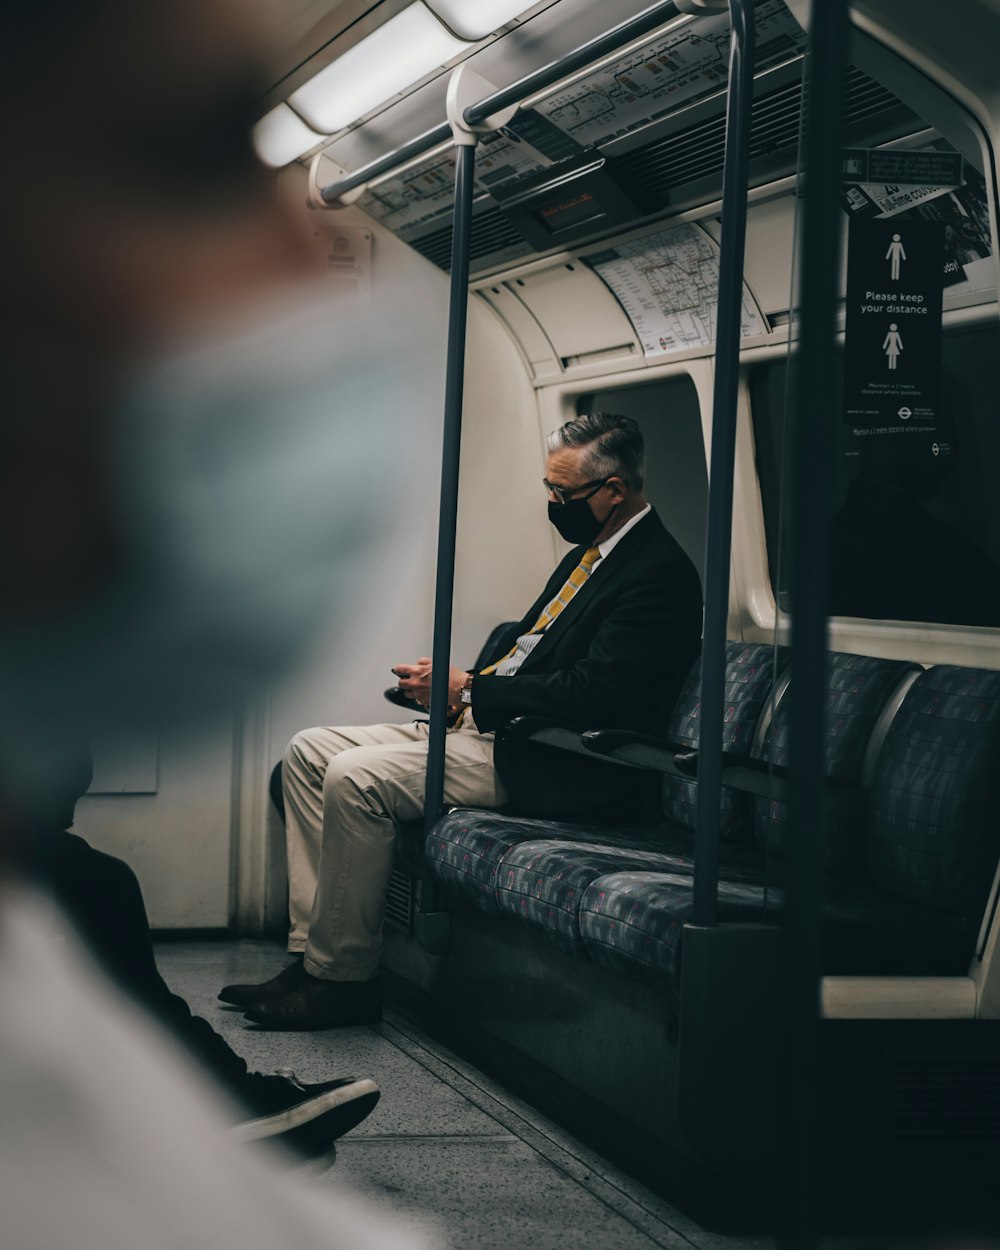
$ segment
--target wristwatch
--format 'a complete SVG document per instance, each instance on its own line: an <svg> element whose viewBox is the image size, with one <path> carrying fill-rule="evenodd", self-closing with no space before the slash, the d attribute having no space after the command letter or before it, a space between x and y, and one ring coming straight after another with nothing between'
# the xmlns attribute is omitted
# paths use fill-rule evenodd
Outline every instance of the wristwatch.
<svg viewBox="0 0 1000 1250"><path fill-rule="evenodd" d="M471 706L472 700L471 688L474 674L469 673L464 684L460 690L460 701L463 706Z"/></svg>

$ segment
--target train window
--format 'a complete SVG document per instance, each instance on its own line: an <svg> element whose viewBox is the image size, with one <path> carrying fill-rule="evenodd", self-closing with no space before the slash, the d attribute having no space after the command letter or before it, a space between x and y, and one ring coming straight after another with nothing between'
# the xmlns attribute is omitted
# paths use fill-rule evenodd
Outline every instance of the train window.
<svg viewBox="0 0 1000 1250"><path fill-rule="evenodd" d="M1000 390L1000 327L995 325L958 329L943 338L941 428L954 454L926 463L907 462L891 450L863 461L848 458L838 445L832 479L830 615L967 625L1000 626L1000 500L994 480L994 466L1000 462L1000 425L995 416ZM771 580L779 607L788 610L788 563L780 523L788 368L785 360L758 366L750 375L750 391L759 482L761 486Z"/></svg>
<svg viewBox="0 0 1000 1250"><path fill-rule="evenodd" d="M632 416L640 425L646 445L646 494L666 526L693 561L703 578L708 485L701 417L696 388L690 377L683 375L662 380L581 395L576 406L579 414L603 411Z"/></svg>

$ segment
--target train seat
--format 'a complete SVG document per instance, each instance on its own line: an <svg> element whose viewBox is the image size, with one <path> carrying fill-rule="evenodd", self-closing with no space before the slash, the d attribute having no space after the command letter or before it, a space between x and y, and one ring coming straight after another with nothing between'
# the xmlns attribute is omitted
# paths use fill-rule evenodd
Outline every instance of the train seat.
<svg viewBox="0 0 1000 1250"><path fill-rule="evenodd" d="M829 657L823 756L823 775L833 784L826 793L824 840L824 871L835 876L861 876L863 848L862 826L856 798L871 776L865 774L865 763L882 748L891 718L898 710L895 694L903 695L922 670L915 664L834 651ZM753 796L753 830L757 843L771 859L782 860L787 840L788 805L784 798ZM782 770L789 765L791 742L790 700L779 700L755 757Z"/></svg>
<svg viewBox="0 0 1000 1250"><path fill-rule="evenodd" d="M602 909L594 891L618 889L619 885L609 886L609 880L657 878L673 883L675 897L690 899L693 886L693 846L689 835L683 839L673 832L674 854L665 851L651 837L649 850L626 847L618 841L575 846L558 841L520 843L504 860L497 889L501 910L528 924L556 946L575 954L593 953L591 916ZM735 847L722 851L720 892L731 890L742 898L747 889L763 897L763 877L759 857L753 848ZM659 831L662 839L670 840L671 833ZM691 918L688 906L684 920Z"/></svg>
<svg viewBox="0 0 1000 1250"><path fill-rule="evenodd" d="M681 969L682 934L693 915L693 879L689 873L618 870L591 881L580 900L578 924L583 948L594 962L624 975L640 979L676 995ZM718 888L717 916L719 923L772 923L783 899L780 890L766 884L762 873L749 867L742 873L731 865L724 865Z"/></svg>
<svg viewBox="0 0 1000 1250"><path fill-rule="evenodd" d="M960 975L967 971L983 904L1000 851L1000 826L990 818L988 787L1000 761L1000 674L945 666L925 672L911 663L838 653L831 655L824 767L829 780L824 889L826 971L839 973ZM511 919L547 943L621 973L670 989L680 970L682 933L693 908L693 843L691 798L666 775L663 793L665 824L619 830L464 809L451 811L428 837L425 850L432 874L455 895L485 912ZM782 909L780 861L786 846L787 812L784 800L730 789L729 816L745 801L753 839L746 841L735 818L726 825L730 838L720 843L719 921L776 923ZM750 747L760 763L786 766L790 731L786 705L779 697L765 708L775 666L772 649L729 644L726 750L740 743ZM693 669L670 722L684 745L697 743L697 671Z"/></svg>
<svg viewBox="0 0 1000 1250"><path fill-rule="evenodd" d="M838 790L831 791L824 899L824 968L829 973L864 975L963 975L967 972L984 905L1000 853L1000 832L988 791L1000 760L1000 674L945 665L923 672L915 665L841 654L831 656L828 717L824 756L826 775L869 787L867 813L859 817L852 803L838 803ZM580 903L580 930L584 946L595 962L660 984L678 975L682 927L691 915L691 881L675 874L623 871L592 881ZM744 882L722 861L719 890L719 922L776 919L782 907L781 891L766 885L778 876L770 861L782 855L788 814L783 800L754 798L758 845L765 855L756 883L751 862ZM787 760L788 718L779 704L764 740L764 756L781 767Z"/></svg>
<svg viewBox="0 0 1000 1250"><path fill-rule="evenodd" d="M781 679L787 660L786 649L764 644L729 642L727 646L724 696L725 710L722 737L722 751L737 755L752 755L759 728L765 726L775 703L780 705ZM665 738L679 747L698 750L700 739L701 692L701 661L700 656L693 666L682 688L666 725ZM666 774L663 783L664 814L673 824L691 830L695 828L697 804L697 780ZM748 840L753 836L749 797L735 788L723 786L721 794L720 837L726 840ZM773 689L775 698L768 702Z"/></svg>
<svg viewBox="0 0 1000 1250"><path fill-rule="evenodd" d="M509 914L536 928L553 943L583 953L577 917L579 899L590 880L612 868L652 867L690 874L697 780L666 776L663 785L664 823L652 828L615 828L612 842L610 828L511 816L503 813L457 809L440 820L425 845L425 855L436 879L483 911ZM768 644L727 644L726 711L723 738L726 751L748 751L773 683L775 652ZM693 666L676 701L662 721L670 741L679 747L699 745L700 658ZM750 827L747 795L727 789L725 826L728 836L744 840ZM403 830L397 840L397 857L402 868L413 863L411 840Z"/></svg>
<svg viewBox="0 0 1000 1250"><path fill-rule="evenodd" d="M552 837L519 843L507 853L497 874L496 895L501 912L514 918L550 943L573 954L585 954L580 927L580 909L583 897L590 883L610 871L625 868L672 871L689 879L693 870L689 836L674 855L659 850L655 834L647 838L645 847L631 840L609 839L607 829L594 832L603 839L576 843Z"/></svg>
<svg viewBox="0 0 1000 1250"><path fill-rule="evenodd" d="M867 877L887 895L939 914L978 919L989 892L1000 851L1000 821L997 817L997 779L1000 772L1000 676L998 672L942 665L922 673L913 685L891 727L875 765L866 848Z"/></svg>
<svg viewBox="0 0 1000 1250"><path fill-rule="evenodd" d="M667 775L663 782L663 815L666 821L654 827L614 828L518 817L496 812L457 809L438 822L424 849L435 878L481 910L509 914L534 927L548 940L582 954L577 914L579 899L590 880L613 867L653 867L690 874L697 780ZM726 716L723 731L724 749L733 752L749 751L773 684L776 651L770 645L728 643L725 684ZM668 740L678 747L697 747L699 739L701 659L693 665L676 700L661 719ZM724 822L727 838L745 841L751 828L747 795L727 788L724 798ZM397 854L401 866L411 861L410 852Z"/></svg>
<svg viewBox="0 0 1000 1250"><path fill-rule="evenodd" d="M434 875L439 881L484 912L519 911L500 902L500 874L516 850L520 856L522 847L564 846L570 854L608 842L610 828L511 816L499 811L455 808L438 822L426 843L425 853ZM657 852L664 856L674 855L678 863L690 858L691 840L689 832L658 826L619 829L614 832L614 849L624 854Z"/></svg>
<svg viewBox="0 0 1000 1250"><path fill-rule="evenodd" d="M668 774L662 784L663 821L655 826L616 828L520 817L497 812L456 809L439 821L425 843L425 856L435 879L481 911L510 916L549 943L577 955L587 955L580 927L580 902L592 882L612 872L654 870L690 879L693 869L693 841L697 780ZM727 753L748 753L766 716L767 701L785 657L768 644L727 643L723 745ZM727 841L722 856L726 871L742 882L759 876L760 854L750 840L752 833L748 795L728 787L724 799L724 824ZM661 721L673 747L698 747L700 720L700 659L693 666L676 701Z"/></svg>

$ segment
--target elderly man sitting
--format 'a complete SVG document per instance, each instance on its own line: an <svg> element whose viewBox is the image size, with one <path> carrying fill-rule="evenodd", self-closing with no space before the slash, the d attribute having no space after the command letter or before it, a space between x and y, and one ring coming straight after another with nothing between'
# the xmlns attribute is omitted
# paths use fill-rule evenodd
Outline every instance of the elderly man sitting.
<svg viewBox="0 0 1000 1250"><path fill-rule="evenodd" d="M689 666L700 642L703 599L696 569L644 497L643 437L634 419L596 413L569 421L549 438L545 486L549 496L549 518L563 538L576 545L482 672L450 668L449 703L459 716L446 737L444 799L450 805L499 808L510 803L535 816L576 816L613 797L597 764L541 762L522 746L495 737L495 731L518 715L540 715L583 728L599 726L645 726ZM219 998L246 1008L247 1019L273 1028L305 1030L374 1022L382 1012L378 973L383 913L394 851L394 826L423 816L428 725L420 722L302 730L290 742L283 768L290 892L290 966L264 984L226 986ZM422 706L430 703L431 662L425 658L395 667L400 686Z"/></svg>

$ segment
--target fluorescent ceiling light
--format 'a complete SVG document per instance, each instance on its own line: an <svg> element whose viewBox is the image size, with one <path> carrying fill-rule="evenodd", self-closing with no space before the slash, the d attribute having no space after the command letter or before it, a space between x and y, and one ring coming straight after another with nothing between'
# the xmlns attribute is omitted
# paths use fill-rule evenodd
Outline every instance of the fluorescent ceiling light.
<svg viewBox="0 0 1000 1250"><path fill-rule="evenodd" d="M260 120L253 129L253 142L258 155L263 162L275 168L279 168L298 158L321 141L324 136L313 131L285 104L280 104Z"/></svg>
<svg viewBox="0 0 1000 1250"><path fill-rule="evenodd" d="M411 5L346 52L289 97L289 102L315 127L327 133L334 133L404 90L436 68L467 49L467 43L454 38L420 2Z"/></svg>
<svg viewBox="0 0 1000 1250"><path fill-rule="evenodd" d="M449 27L454 33L467 40L478 40L488 35L530 8L534 7L536 0L526 4L523 0L427 0L428 5Z"/></svg>

